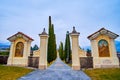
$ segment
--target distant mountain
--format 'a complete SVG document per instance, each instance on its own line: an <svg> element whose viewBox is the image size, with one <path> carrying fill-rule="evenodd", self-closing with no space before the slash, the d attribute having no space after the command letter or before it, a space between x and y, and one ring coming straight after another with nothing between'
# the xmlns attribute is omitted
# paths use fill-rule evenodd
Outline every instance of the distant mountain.
<svg viewBox="0 0 120 80"><path fill-rule="evenodd" d="M0 42L0 49L5 49L10 47L10 43L6 42L7 43L3 42Z"/></svg>
<svg viewBox="0 0 120 80"><path fill-rule="evenodd" d="M115 41L115 44L117 52L119 52L120 54L120 41Z"/></svg>
<svg viewBox="0 0 120 80"><path fill-rule="evenodd" d="M116 51L120 53L120 41L115 41ZM90 49L91 51L91 46L86 46L82 48L85 50Z"/></svg>

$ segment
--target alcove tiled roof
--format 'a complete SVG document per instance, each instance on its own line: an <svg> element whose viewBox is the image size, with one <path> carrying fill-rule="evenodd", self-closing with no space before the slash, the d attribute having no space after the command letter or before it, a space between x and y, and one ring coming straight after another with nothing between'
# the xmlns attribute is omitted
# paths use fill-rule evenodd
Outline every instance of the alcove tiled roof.
<svg viewBox="0 0 120 80"><path fill-rule="evenodd" d="M116 37L120 36L104 28L102 28L99 30L87 37L88 39L92 40L96 38L100 35L106 35L113 39L118 38Z"/></svg>
<svg viewBox="0 0 120 80"><path fill-rule="evenodd" d="M7 40L12 41L19 37L23 37L24 39L33 41L33 39L25 34L21 32L19 32L15 34L8 38L7 39Z"/></svg>

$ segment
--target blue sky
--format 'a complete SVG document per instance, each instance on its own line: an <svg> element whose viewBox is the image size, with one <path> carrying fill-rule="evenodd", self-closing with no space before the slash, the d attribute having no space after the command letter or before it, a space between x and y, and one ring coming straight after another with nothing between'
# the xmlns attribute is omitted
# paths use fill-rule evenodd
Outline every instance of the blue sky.
<svg viewBox="0 0 120 80"><path fill-rule="evenodd" d="M59 45L60 41L64 42L65 40L65 36L67 31L72 31L72 27L75 26L77 31L80 32L79 41L79 45L82 47L89 45L90 45L90 41L87 39L87 35L88 36L103 27L104 27L107 29L120 35L120 0L0 0L0 41L3 42L10 42L6 40L6 39L12 35L20 31L26 34L34 39L34 40L32 43L32 45L37 44L39 45L39 38L38 34L42 32L43 28L45 27L48 33L48 16L52 16L52 22L54 25L56 36L57 45ZM120 41L120 37L116 39Z"/></svg>

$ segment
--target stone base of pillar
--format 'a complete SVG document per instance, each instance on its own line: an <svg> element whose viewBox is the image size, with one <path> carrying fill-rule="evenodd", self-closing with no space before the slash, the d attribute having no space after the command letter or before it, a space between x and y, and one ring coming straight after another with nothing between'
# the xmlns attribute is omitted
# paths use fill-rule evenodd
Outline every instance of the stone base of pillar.
<svg viewBox="0 0 120 80"><path fill-rule="evenodd" d="M72 66L72 69L75 70L80 70L80 66Z"/></svg>
<svg viewBox="0 0 120 80"><path fill-rule="evenodd" d="M39 69L43 70L47 69L47 66L45 65L39 65Z"/></svg>
<svg viewBox="0 0 120 80"><path fill-rule="evenodd" d="M6 64L9 66L14 66L23 67L27 67L26 64Z"/></svg>
<svg viewBox="0 0 120 80"><path fill-rule="evenodd" d="M101 68L119 68L119 65L101 65Z"/></svg>
<svg viewBox="0 0 120 80"><path fill-rule="evenodd" d="M23 58L17 58L11 59L13 58L8 58L7 65L14 66L19 66L24 67L28 66L27 60L29 59Z"/></svg>
<svg viewBox="0 0 120 80"><path fill-rule="evenodd" d="M97 64L99 65L96 64L96 66L95 64L93 68L101 68L101 65Z"/></svg>
<svg viewBox="0 0 120 80"><path fill-rule="evenodd" d="M95 68L120 68L120 66L118 65L95 65L94 69Z"/></svg>
<svg viewBox="0 0 120 80"><path fill-rule="evenodd" d="M7 63L7 65L12 65L12 58L8 58Z"/></svg>
<svg viewBox="0 0 120 80"><path fill-rule="evenodd" d="M93 64L94 68L119 68L120 66L119 67L119 62L117 57L109 57L105 58L101 57L103 58L95 57L93 59Z"/></svg>

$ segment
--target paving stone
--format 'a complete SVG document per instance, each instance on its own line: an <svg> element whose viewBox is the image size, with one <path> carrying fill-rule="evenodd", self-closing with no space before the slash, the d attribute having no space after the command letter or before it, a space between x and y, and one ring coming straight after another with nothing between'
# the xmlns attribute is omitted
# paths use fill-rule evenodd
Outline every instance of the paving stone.
<svg viewBox="0 0 120 80"><path fill-rule="evenodd" d="M91 80L91 78L87 76L84 72L80 70L78 71L72 70L70 66L67 65L63 62L62 62L60 58L57 58L55 62L49 67L45 70L39 70L39 69L32 72L28 74L27 75L20 78L17 80Z"/></svg>

